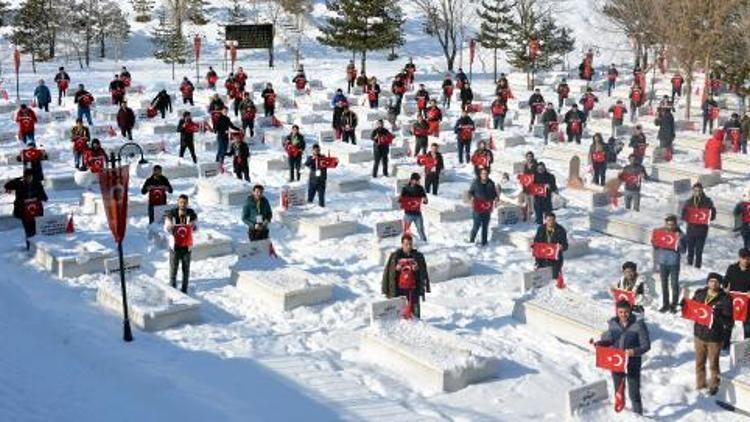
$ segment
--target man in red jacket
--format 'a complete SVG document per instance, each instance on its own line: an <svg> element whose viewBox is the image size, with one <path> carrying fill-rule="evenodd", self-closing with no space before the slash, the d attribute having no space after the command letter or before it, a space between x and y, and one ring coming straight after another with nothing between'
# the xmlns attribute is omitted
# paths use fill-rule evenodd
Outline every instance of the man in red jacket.
<svg viewBox="0 0 750 422"><path fill-rule="evenodd" d="M134 126L135 122L135 115L132 109L128 107L126 101L123 101L120 103L120 107L117 114L117 123L123 137L127 137L128 139L132 141L132 130Z"/></svg>
<svg viewBox="0 0 750 422"><path fill-rule="evenodd" d="M18 136L21 141L27 144L33 144L35 141L34 135L37 118L33 110L25 104L21 104L20 108L16 114L16 121L18 125Z"/></svg>

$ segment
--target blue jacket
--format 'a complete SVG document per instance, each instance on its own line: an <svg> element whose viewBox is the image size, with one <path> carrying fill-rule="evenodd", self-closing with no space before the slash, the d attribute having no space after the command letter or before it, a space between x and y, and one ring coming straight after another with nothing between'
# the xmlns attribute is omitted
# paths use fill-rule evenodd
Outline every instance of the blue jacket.
<svg viewBox="0 0 750 422"><path fill-rule="evenodd" d="M654 249L654 260L657 265L663 265L673 267L679 266L680 262L680 255L686 252L686 238L680 229L676 230L680 234L680 238L677 251L665 249L657 248Z"/></svg>
<svg viewBox="0 0 750 422"><path fill-rule="evenodd" d="M602 335L601 340L596 344L603 346L610 346L622 349L634 349L634 356L628 358L628 372L631 372L631 368L635 369L639 369L641 364L641 356L649 351L651 346L649 332L643 320L636 318L632 313L625 327L620 324L618 316L611 318L608 322L608 329Z"/></svg>
<svg viewBox="0 0 750 422"><path fill-rule="evenodd" d="M35 88L34 95L39 105L43 105L51 103L51 94L48 87L45 85L40 85Z"/></svg>
<svg viewBox="0 0 750 422"><path fill-rule="evenodd" d="M336 108L338 103L342 101L347 102L349 102L348 101L345 95L341 94L337 94L336 96L335 94L331 101L331 106L332 108Z"/></svg>

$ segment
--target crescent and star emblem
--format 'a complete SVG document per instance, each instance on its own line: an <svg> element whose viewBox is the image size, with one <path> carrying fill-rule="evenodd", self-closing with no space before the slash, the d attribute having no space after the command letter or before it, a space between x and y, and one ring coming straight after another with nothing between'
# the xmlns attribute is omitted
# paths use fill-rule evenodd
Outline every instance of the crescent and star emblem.
<svg viewBox="0 0 750 422"><path fill-rule="evenodd" d="M615 365L613 366L619 367L623 365L624 361L623 357L620 355L613 355L609 357L609 361L613 363Z"/></svg>
<svg viewBox="0 0 750 422"><path fill-rule="evenodd" d="M183 239L186 238L188 233L187 228L183 227L178 227L175 233L175 236L181 238L179 239Z"/></svg>

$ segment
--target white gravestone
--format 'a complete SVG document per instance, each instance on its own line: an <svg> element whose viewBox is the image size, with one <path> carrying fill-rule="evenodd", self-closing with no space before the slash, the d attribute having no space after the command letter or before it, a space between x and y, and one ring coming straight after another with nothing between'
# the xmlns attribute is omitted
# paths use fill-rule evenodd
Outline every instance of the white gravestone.
<svg viewBox="0 0 750 422"><path fill-rule="evenodd" d="M82 240L76 235L70 236L55 236L40 238L34 238L30 239L32 253L36 262L40 264L44 269L55 274L60 278L78 277L85 274L104 273L104 260L117 256L115 251L96 240Z"/></svg>
<svg viewBox="0 0 750 422"><path fill-rule="evenodd" d="M437 283L447 281L452 279L470 276L472 269L472 264L470 260L462 256L455 256L432 254L427 260L427 270L430 282Z"/></svg>
<svg viewBox="0 0 750 422"><path fill-rule="evenodd" d="M522 292L526 293L536 289L542 288L548 285L553 278L552 271L552 267L542 267L529 272L523 273L522 288Z"/></svg>
<svg viewBox="0 0 750 422"><path fill-rule="evenodd" d="M581 414L598 407L602 407L609 398L609 392L606 379L595 382L571 389L567 391L566 414L570 416L580 416Z"/></svg>
<svg viewBox="0 0 750 422"><path fill-rule="evenodd" d="M36 217L37 233L44 236L52 236L66 233L67 224L69 219L68 215L46 215L44 216Z"/></svg>
<svg viewBox="0 0 750 422"><path fill-rule="evenodd" d="M126 273L133 272L140 269L142 260L142 255L138 254L123 255L123 268ZM119 274L120 270L119 262L119 258L111 258L104 261L105 274Z"/></svg>
<svg viewBox="0 0 750 422"><path fill-rule="evenodd" d="M401 235L403 231L403 224L401 220L392 220L381 222L375 223L374 231L376 238L380 239L393 237L397 237Z"/></svg>
<svg viewBox="0 0 750 422"><path fill-rule="evenodd" d="M199 171L199 177L204 178L208 178L216 176L219 174L219 167L218 163L214 162L209 162L205 163L201 163L198 165Z"/></svg>
<svg viewBox="0 0 750 422"><path fill-rule="evenodd" d="M271 306L277 311L288 311L301 306L311 306L329 301L332 297L332 285L326 284L304 271L292 268L284 268L271 271L238 271L236 285L239 290Z"/></svg>

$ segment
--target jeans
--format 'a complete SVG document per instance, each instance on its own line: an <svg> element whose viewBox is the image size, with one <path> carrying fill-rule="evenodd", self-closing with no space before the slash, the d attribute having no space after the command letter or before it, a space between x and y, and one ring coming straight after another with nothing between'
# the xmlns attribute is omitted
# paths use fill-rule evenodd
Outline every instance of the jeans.
<svg viewBox="0 0 750 422"><path fill-rule="evenodd" d="M396 94L395 97L396 98L395 105L396 115L399 115L401 111L402 100L403 96L402 94Z"/></svg>
<svg viewBox="0 0 750 422"><path fill-rule="evenodd" d="M379 106L379 101L377 100L372 100L374 101L369 101L369 105L371 109L377 109Z"/></svg>
<svg viewBox="0 0 750 422"><path fill-rule="evenodd" d="M404 232L407 232L409 228L412 223L416 226L418 234L423 241L426 242L427 238L425 233L423 219L421 212L419 213L404 213L403 220Z"/></svg>
<svg viewBox="0 0 750 422"><path fill-rule="evenodd" d="M630 365L629 363L627 373L612 373L612 375L615 391L617 389L621 381L625 381L628 389L628 394L631 404L633 412L640 415L643 411L642 406L640 390L640 376L641 368L640 364L636 365Z"/></svg>
<svg viewBox="0 0 750 422"><path fill-rule="evenodd" d="M719 384L720 362L720 353L722 342L706 342L694 336L695 361L696 389L708 388L718 388ZM707 360L709 364L710 376L707 386L706 377L706 364Z"/></svg>
<svg viewBox="0 0 750 422"><path fill-rule="evenodd" d="M74 152L74 164L76 169L80 169L82 167L83 161L83 154L78 152Z"/></svg>
<svg viewBox="0 0 750 422"><path fill-rule="evenodd" d="M85 117L88 124L88 125L92 125L91 111L89 107L85 107L79 106L77 110L77 119L81 119Z"/></svg>
<svg viewBox="0 0 750 422"><path fill-rule="evenodd" d="M605 161L604 163L593 163L594 179L594 183L601 186L605 186L605 176L607 168L607 165Z"/></svg>
<svg viewBox="0 0 750 422"><path fill-rule="evenodd" d="M743 227L740 231L743 241L743 247L746 248L750 248L750 228L746 227Z"/></svg>
<svg viewBox="0 0 750 422"><path fill-rule="evenodd" d="M301 155L294 157L288 156L289 177L289 181L291 182L295 181L295 172L296 174L296 180L299 181L300 179L300 174L302 158Z"/></svg>
<svg viewBox="0 0 750 422"><path fill-rule="evenodd" d="M536 119L537 115L533 109L533 107L530 113L530 124L529 126L530 128L534 126Z"/></svg>
<svg viewBox="0 0 750 422"><path fill-rule="evenodd" d="M608 96L611 96L611 93L613 89L615 89L616 80L608 80Z"/></svg>
<svg viewBox="0 0 750 422"><path fill-rule="evenodd" d="M243 119L242 122L242 126L243 132L247 132L248 127L249 129L250 137L254 137L254 120L247 120Z"/></svg>
<svg viewBox="0 0 750 422"><path fill-rule="evenodd" d="M504 124L505 116L503 115L499 115L497 116L493 116L493 128L495 129L504 130Z"/></svg>
<svg viewBox="0 0 750 422"><path fill-rule="evenodd" d="M126 128L122 127L120 128L122 137L126 137L130 140L132 140L132 128Z"/></svg>
<svg viewBox="0 0 750 422"><path fill-rule="evenodd" d="M438 195L439 183L439 173L436 171L429 171L425 176L425 191L434 195Z"/></svg>
<svg viewBox="0 0 750 422"><path fill-rule="evenodd" d="M679 272L680 268L679 265L674 266L659 264L659 274L661 283L662 295L662 301L663 307L676 307L678 304L678 299L680 287L679 284Z"/></svg>
<svg viewBox="0 0 750 422"><path fill-rule="evenodd" d="M633 209L638 213L640 209L640 191L635 191L625 190L624 192L625 208L629 210L632 204Z"/></svg>
<svg viewBox="0 0 750 422"><path fill-rule="evenodd" d="M49 103L38 103L38 106L40 110L44 110L45 112L49 112Z"/></svg>
<svg viewBox="0 0 750 422"><path fill-rule="evenodd" d="M308 185L308 203L312 203L317 193L318 199L318 203L320 207L325 207L325 201L326 179L310 178Z"/></svg>
<svg viewBox="0 0 750 422"><path fill-rule="evenodd" d="M179 153L179 158L183 158L186 149L188 150L191 156L194 163L197 163L197 160L195 152L194 140L181 140L180 144Z"/></svg>
<svg viewBox="0 0 750 422"><path fill-rule="evenodd" d="M32 131L22 135L22 142L24 142L27 146L31 144L35 143L35 138L34 131Z"/></svg>
<svg viewBox="0 0 750 422"><path fill-rule="evenodd" d="M194 102L192 96L190 97L183 97L183 104L187 104L188 103L192 106L194 106Z"/></svg>
<svg viewBox="0 0 750 422"><path fill-rule="evenodd" d="M356 145L356 133L354 130L348 131L343 130L345 131L342 131L342 141L346 143L350 143L354 145Z"/></svg>
<svg viewBox="0 0 750 422"><path fill-rule="evenodd" d="M236 177L241 180L246 180L244 181L250 182L249 171L249 166L247 165L235 165L233 169Z"/></svg>
<svg viewBox="0 0 750 422"><path fill-rule="evenodd" d="M382 164L382 172L385 177L388 177L388 166L389 146L375 146L373 150L374 156L374 161L372 173L372 177L377 178L378 168L381 162Z"/></svg>
<svg viewBox="0 0 750 422"><path fill-rule="evenodd" d="M264 114L266 117L273 116L274 114L275 108L276 107L272 105L268 105L264 104Z"/></svg>
<svg viewBox="0 0 750 422"><path fill-rule="evenodd" d="M533 204L535 219L536 224L539 225L543 224L545 214L552 211L551 199L549 199L546 197L534 197Z"/></svg>
<svg viewBox="0 0 750 422"><path fill-rule="evenodd" d="M64 97L65 93L63 90L58 89L58 105L59 107L62 103L62 98Z"/></svg>
<svg viewBox="0 0 750 422"><path fill-rule="evenodd" d="M463 141L459 139L458 141L457 139L458 149L459 161L462 165L464 162L464 156L466 157L466 161L468 164L471 160L470 151L471 141Z"/></svg>
<svg viewBox="0 0 750 422"><path fill-rule="evenodd" d="M215 161L223 164L225 156L227 155L229 139L228 141L228 135L219 133L217 133L217 152Z"/></svg>
<svg viewBox="0 0 750 422"><path fill-rule="evenodd" d="M471 230L470 238L470 242L474 243L478 231L481 226L481 242L482 246L487 245L488 232L488 228L490 221L491 213L481 213L473 212L473 226Z"/></svg>
<svg viewBox="0 0 750 422"><path fill-rule="evenodd" d="M696 268L700 268L702 264L702 256L705 243L707 235L699 235L697 236L687 236L687 261L689 265L694 265Z"/></svg>
<svg viewBox="0 0 750 422"><path fill-rule="evenodd" d="M714 121L707 116L703 116L703 126L702 133L705 134L706 132L706 128L708 125L709 133L713 132L714 122Z"/></svg>
<svg viewBox="0 0 750 422"><path fill-rule="evenodd" d="M558 98L558 111L561 110L564 104L565 98L564 98L560 96Z"/></svg>
<svg viewBox="0 0 750 422"><path fill-rule="evenodd" d="M176 288L176 279L177 269L181 264L182 274L182 281L181 290L183 293L187 293L190 269L191 253L190 249L186 248L176 248L170 252L170 283L173 288Z"/></svg>
<svg viewBox="0 0 750 422"><path fill-rule="evenodd" d="M425 137L417 137L415 141L415 150L414 154L415 156L419 155L420 151L422 151L422 154L427 154L428 139Z"/></svg>

